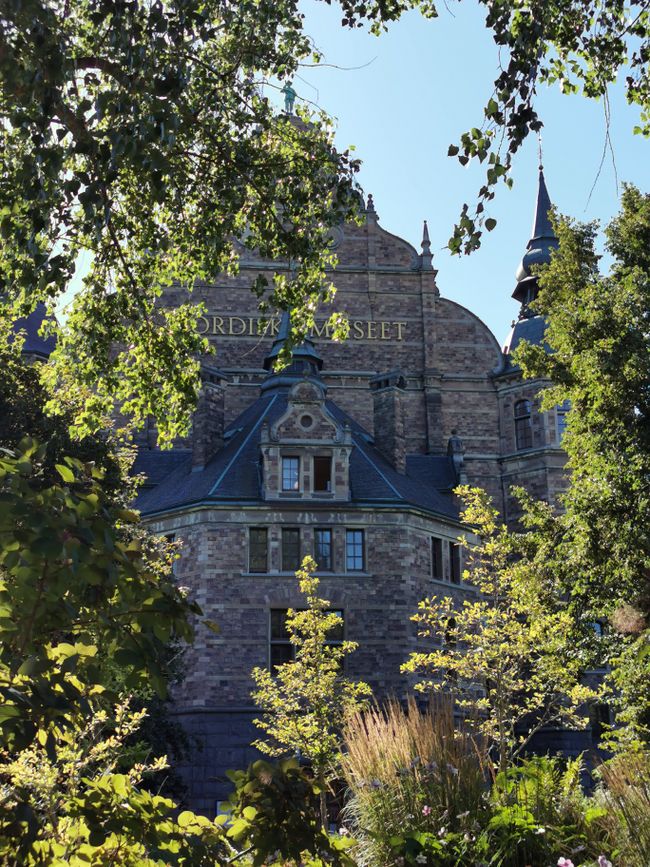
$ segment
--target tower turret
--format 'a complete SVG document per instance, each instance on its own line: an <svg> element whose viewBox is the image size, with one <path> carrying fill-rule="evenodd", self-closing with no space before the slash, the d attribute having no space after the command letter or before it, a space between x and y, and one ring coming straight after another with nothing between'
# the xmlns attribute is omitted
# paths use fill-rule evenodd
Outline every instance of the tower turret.
<svg viewBox="0 0 650 867"><path fill-rule="evenodd" d="M549 212L552 206L546 185L542 166L540 164L537 200L536 203L531 238L527 245L527 249L517 270L516 274L517 284L511 296L521 303L520 318L530 318L534 316L529 307L530 303L536 298L538 291L538 278L532 271L532 267L550 263L552 251L558 248L558 240L554 232L549 216Z"/></svg>

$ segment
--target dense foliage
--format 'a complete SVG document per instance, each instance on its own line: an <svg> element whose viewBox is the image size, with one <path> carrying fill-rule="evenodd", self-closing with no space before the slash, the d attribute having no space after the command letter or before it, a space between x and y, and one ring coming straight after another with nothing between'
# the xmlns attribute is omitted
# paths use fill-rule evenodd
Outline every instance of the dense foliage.
<svg viewBox="0 0 650 867"><path fill-rule="evenodd" d="M484 742L474 739L467 728L459 727L447 702L433 704L423 711L412 700L406 710L396 702L353 717L346 723L344 773L351 794L345 809L345 824L356 841L351 853L359 867L403 867L407 865L428 865L432 867L523 867L568 867L582 865L593 867L644 867L647 862L647 832L650 827L648 754L620 757L600 769L598 785L587 796L580 785L587 772L581 758L566 761L557 757L527 757L494 776L488 770L490 763Z"/></svg>
<svg viewBox="0 0 650 867"><path fill-rule="evenodd" d="M629 186L623 193L621 213L606 230L607 248L614 260L608 275L601 275L595 250L596 227L561 219L555 223L561 247L539 278L541 290L533 308L549 320L545 338L552 352L523 344L516 354L527 376L549 379L554 384L542 393L542 407L548 409L565 400L572 402L564 441L572 482L562 500L564 513L556 516L539 504L527 503L527 524L532 531L529 554L537 571L558 583L571 600L573 611L587 625L608 620L613 643L608 655L616 663L613 675L613 698L626 722L646 739L650 730L648 630L650 611L650 460L650 362L648 316L650 308L650 197ZM613 642L615 634L626 637Z"/></svg>
<svg viewBox="0 0 650 867"><path fill-rule="evenodd" d="M0 124L4 168L0 177L0 297L24 314L39 301L56 302L71 284L80 250L87 250L90 266L58 342L56 379L75 383L85 397L76 419L81 433L97 427L99 417L116 402L138 422L153 414L164 442L186 426L197 388L197 354L209 348L195 329L198 310L188 304L166 310L156 303L162 287L177 281L186 286L236 269L239 252L246 247L283 264L271 286L261 275L254 287L266 310L294 308L294 328L303 332L312 322L318 301L331 293L323 269L330 261L328 227L354 215L357 205L354 176L358 164L346 153L336 153L324 114L305 123L278 111L259 92L262 81L281 86L313 50L295 1L227 2L220 0L174 0L151 3L140 0L15 0L0 7ZM411 0L342 0L341 6L351 27L362 19L378 27L412 5Z"/></svg>
<svg viewBox="0 0 650 867"><path fill-rule="evenodd" d="M245 771L230 772L229 776L235 785L226 815L228 827L227 835L242 853L248 853L253 866L263 865L309 864L313 865L330 864L340 867L354 867L355 862L346 854L353 841L344 835L330 835L323 827L319 817L318 802L322 790L309 771L294 758L280 760L276 765L259 759Z"/></svg>
<svg viewBox="0 0 650 867"><path fill-rule="evenodd" d="M525 751L534 733L549 725L564 724L580 728L586 724L585 705L596 694L581 682L583 662L576 643L572 615L559 595L539 581L536 568L520 555L519 536L506 530L484 490L463 487L456 490L464 501L462 520L475 535L474 540L462 539L468 550L468 568L463 576L479 591L475 598L464 599L460 604L450 596L425 598L413 619L420 625L419 634L433 643L433 649L414 652L402 670L421 674L418 690L443 690L451 695L485 742L496 745L497 762L502 772Z"/></svg>

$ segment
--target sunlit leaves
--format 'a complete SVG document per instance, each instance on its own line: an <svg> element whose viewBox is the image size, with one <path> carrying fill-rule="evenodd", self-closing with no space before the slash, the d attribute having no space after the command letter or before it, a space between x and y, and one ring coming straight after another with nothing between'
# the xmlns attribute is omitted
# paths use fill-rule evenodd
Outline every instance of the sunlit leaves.
<svg viewBox="0 0 650 867"><path fill-rule="evenodd" d="M301 312L322 299L330 226L356 214L355 160L333 149L329 122L322 114L306 123L277 112L259 92L259 82L289 78L313 49L302 29L302 18L293 1L229 4L188 0L180 5L100 2L62 5L55 0L21 0L2 10L4 49L0 55L3 129L0 230L4 241L0 255L0 289L15 311L27 312L39 301L57 301L70 284L79 250L90 251L91 267L60 337L49 379L56 386L53 410L63 389L73 387L86 396L77 416L76 433L87 434L116 404L139 424L152 415L164 444L187 427L197 388L197 357L209 348L196 331L196 307L171 312L158 309L162 288L176 281L185 286L236 270L241 245L257 248L264 256L286 262L289 278L269 286L260 299L271 309L297 309L296 326L302 328ZM410 3L344 3L349 20L391 21Z"/></svg>
<svg viewBox="0 0 650 867"><path fill-rule="evenodd" d="M506 529L484 490L463 487L456 490L465 503L462 519L476 535L475 540L462 540L467 547L469 563L465 577L481 595L460 600L449 597L432 597L423 601L413 618L419 625L419 634L431 648L413 653L402 669L422 676L416 687L422 690L444 690L452 694L458 706L487 742L496 744L502 770L525 749L533 734L545 725L563 723L578 727L585 726L584 705L596 694L581 682L583 660L576 644L574 620L557 589L546 586L526 554L527 539Z"/></svg>
<svg viewBox="0 0 650 867"><path fill-rule="evenodd" d="M257 747L271 756L285 756L298 750L305 758L310 760L317 779L324 779L335 770L340 749L341 727L346 714L360 708L371 692L367 684L350 680L342 675L343 660L356 649L356 643L347 641L335 644L328 643L329 633L341 625L338 615L328 610L330 603L318 596L319 580L313 575L316 565L312 558L307 557L297 575L307 607L304 611L289 611L286 624L290 640L295 649L295 659L277 667L273 672L258 667L251 672L257 688L252 696L265 715L254 722L267 736L256 742Z"/></svg>

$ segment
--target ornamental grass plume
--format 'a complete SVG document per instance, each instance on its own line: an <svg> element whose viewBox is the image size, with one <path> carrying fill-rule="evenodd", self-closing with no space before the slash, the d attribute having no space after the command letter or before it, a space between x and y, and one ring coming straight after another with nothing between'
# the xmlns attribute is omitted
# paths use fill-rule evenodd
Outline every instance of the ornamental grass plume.
<svg viewBox="0 0 650 867"><path fill-rule="evenodd" d="M451 704L445 700L432 701L426 711L421 711L414 697L410 697L405 708L396 700L353 715L347 720L344 730L344 750L342 768L351 796L344 810L346 825L360 842L355 854L360 866L393 863L391 839L412 832L448 832L471 833L478 818L486 809L486 756L484 748L465 732L456 730Z"/></svg>
<svg viewBox="0 0 650 867"><path fill-rule="evenodd" d="M626 867L648 867L650 863L650 750L640 750L635 752L621 753L602 765L598 772L602 782L596 794L596 801L604 808L597 822L613 842L613 848L617 851L620 864Z"/></svg>

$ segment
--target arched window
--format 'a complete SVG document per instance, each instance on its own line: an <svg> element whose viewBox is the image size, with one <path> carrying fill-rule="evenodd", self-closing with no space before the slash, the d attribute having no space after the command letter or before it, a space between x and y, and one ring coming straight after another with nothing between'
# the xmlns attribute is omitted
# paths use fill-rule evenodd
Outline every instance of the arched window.
<svg viewBox="0 0 650 867"><path fill-rule="evenodd" d="M514 410L516 449L519 451L532 448L531 408L531 403L527 400L520 400L515 403Z"/></svg>

